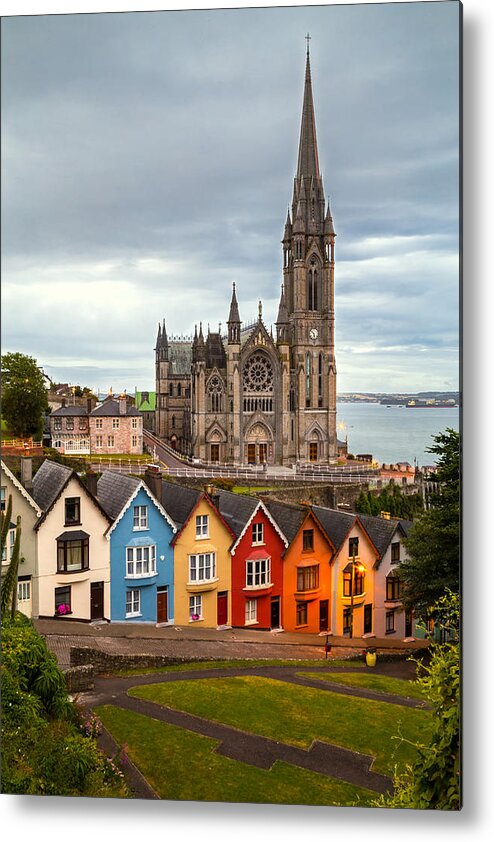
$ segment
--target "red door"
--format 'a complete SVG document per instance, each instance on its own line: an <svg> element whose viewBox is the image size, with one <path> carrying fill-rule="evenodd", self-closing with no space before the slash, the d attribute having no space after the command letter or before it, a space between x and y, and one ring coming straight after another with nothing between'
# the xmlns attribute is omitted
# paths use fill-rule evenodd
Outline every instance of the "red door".
<svg viewBox="0 0 494 842"><path fill-rule="evenodd" d="M217 598L217 626L227 625L228 613L228 596L227 592L219 592Z"/></svg>

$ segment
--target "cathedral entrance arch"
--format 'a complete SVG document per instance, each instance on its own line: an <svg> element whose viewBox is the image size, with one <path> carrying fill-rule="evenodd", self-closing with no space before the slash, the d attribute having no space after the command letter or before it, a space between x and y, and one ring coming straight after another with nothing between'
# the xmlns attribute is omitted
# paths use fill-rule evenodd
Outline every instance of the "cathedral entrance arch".
<svg viewBox="0 0 494 842"><path fill-rule="evenodd" d="M244 439L245 459L249 465L260 464L272 464L274 460L274 442L272 433L266 425L260 422L253 424L247 432Z"/></svg>

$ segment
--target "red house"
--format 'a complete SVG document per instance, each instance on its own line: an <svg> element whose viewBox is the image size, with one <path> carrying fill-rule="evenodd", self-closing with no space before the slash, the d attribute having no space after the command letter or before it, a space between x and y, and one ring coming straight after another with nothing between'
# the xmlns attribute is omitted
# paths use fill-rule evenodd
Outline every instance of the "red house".
<svg viewBox="0 0 494 842"><path fill-rule="evenodd" d="M213 499L222 516L232 529L237 537L231 548L232 578L232 626L262 629L280 628L282 624L283 570L283 561L282 556L288 544L287 540L261 500L216 490Z"/></svg>

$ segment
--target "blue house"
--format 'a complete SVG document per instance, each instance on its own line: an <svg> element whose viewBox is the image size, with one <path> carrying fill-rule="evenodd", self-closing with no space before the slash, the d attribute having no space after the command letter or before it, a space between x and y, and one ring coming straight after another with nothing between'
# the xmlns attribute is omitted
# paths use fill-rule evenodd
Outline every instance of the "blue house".
<svg viewBox="0 0 494 842"><path fill-rule="evenodd" d="M144 481L109 470L103 472L97 484L97 495L100 503L113 522L107 534L110 545L110 589L111 621L116 622L135 622L173 625L174 605L173 584L174 580L173 549L170 543L177 527Z"/></svg>

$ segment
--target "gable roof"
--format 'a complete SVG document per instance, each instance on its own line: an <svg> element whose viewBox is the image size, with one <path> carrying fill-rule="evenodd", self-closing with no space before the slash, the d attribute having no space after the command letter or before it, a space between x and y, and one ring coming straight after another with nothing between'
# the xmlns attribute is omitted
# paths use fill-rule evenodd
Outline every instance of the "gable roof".
<svg viewBox="0 0 494 842"><path fill-rule="evenodd" d="M37 516L40 517L42 512L41 509L34 499L32 495L27 491L19 480L15 476L3 461L1 461L1 468L7 477L11 480L13 484L21 494L33 508Z"/></svg>
<svg viewBox="0 0 494 842"><path fill-rule="evenodd" d="M92 416L109 416L114 417L139 416L140 414L138 410L133 406L126 405L126 409L124 413L120 413L120 404L119 400L111 399L107 399L99 406L95 407L90 414Z"/></svg>
<svg viewBox="0 0 494 842"><path fill-rule="evenodd" d="M72 469L62 464L53 462L46 459L42 464L34 476L33 481L33 498L45 514L51 507L68 483L72 476L77 476Z"/></svg>
<svg viewBox="0 0 494 842"><path fill-rule="evenodd" d="M294 540L302 524L310 510L306 507L296 505L275 500L270 500L266 502L266 507L280 528L287 540L289 545Z"/></svg>
<svg viewBox="0 0 494 842"><path fill-rule="evenodd" d="M176 525L181 528L198 502L204 492L164 480L163 479L162 485L161 503Z"/></svg>
<svg viewBox="0 0 494 842"><path fill-rule="evenodd" d="M399 522L395 520L387 520L381 517L366 515L358 515L359 519L375 546L379 554L380 558L382 558L388 547L396 531L399 526Z"/></svg>
<svg viewBox="0 0 494 842"><path fill-rule="evenodd" d="M216 502L214 497L218 497L218 503L217 507L221 514L232 530L237 540L241 534L259 506L259 501L254 498L215 488L214 495L212 495L213 502Z"/></svg>
<svg viewBox="0 0 494 842"><path fill-rule="evenodd" d="M109 470L104 470L97 482L97 496L103 508L111 519L115 520L131 496L133 495L140 483L139 479L122 474Z"/></svg>
<svg viewBox="0 0 494 842"><path fill-rule="evenodd" d="M103 472L98 482L98 497L103 507L109 516L114 522L107 534L108 538L141 490L143 490L158 509L161 514L169 524L173 532L177 532L177 526L158 500L154 496L146 483L142 480L108 470Z"/></svg>
<svg viewBox="0 0 494 842"><path fill-rule="evenodd" d="M314 513L321 524L326 534L330 539L337 551L340 549L348 533L352 527L356 519L356 515L327 508L316 506L311 506Z"/></svg>

